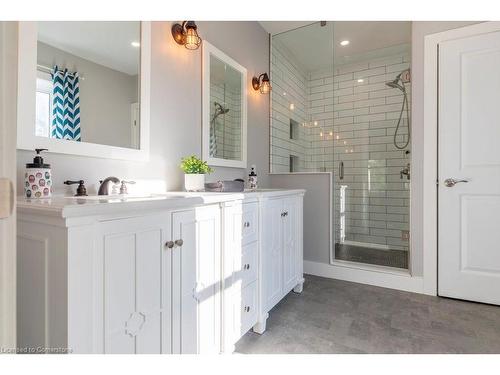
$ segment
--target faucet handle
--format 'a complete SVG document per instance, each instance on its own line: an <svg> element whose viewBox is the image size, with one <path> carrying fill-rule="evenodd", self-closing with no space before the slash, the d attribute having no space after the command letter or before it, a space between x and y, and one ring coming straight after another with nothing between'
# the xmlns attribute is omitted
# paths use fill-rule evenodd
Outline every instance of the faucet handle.
<svg viewBox="0 0 500 375"><path fill-rule="evenodd" d="M84 184L84 180L80 180L74 181L69 180L62 182L66 185L68 185L79 184L77 188L77 192L75 196L87 196L87 193L86 188Z"/></svg>
<svg viewBox="0 0 500 375"><path fill-rule="evenodd" d="M120 194L128 194L127 185L128 184L134 184L137 182L133 181L127 181L123 180L121 181Z"/></svg>

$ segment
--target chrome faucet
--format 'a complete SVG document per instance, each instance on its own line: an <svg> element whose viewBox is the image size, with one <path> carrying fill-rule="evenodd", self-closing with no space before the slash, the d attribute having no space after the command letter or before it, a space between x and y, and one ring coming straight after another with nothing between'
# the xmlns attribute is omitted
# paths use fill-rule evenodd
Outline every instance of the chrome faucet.
<svg viewBox="0 0 500 375"><path fill-rule="evenodd" d="M408 163L407 166L400 171L400 179L403 179L404 174L408 180L410 180L410 163Z"/></svg>
<svg viewBox="0 0 500 375"><path fill-rule="evenodd" d="M120 183L120 180L116 177L108 177L101 181L100 182L100 186L98 191L98 195L109 195L109 182L112 182L116 185Z"/></svg>

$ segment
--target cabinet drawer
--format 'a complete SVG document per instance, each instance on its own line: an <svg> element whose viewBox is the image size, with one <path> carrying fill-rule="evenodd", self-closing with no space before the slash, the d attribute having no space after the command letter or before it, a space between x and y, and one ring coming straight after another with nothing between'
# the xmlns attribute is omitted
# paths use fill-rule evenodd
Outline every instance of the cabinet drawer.
<svg viewBox="0 0 500 375"><path fill-rule="evenodd" d="M240 314L241 318L240 331L239 333L241 337L247 332L256 324L258 315L257 306L257 282L254 282L244 287L241 293L241 297Z"/></svg>
<svg viewBox="0 0 500 375"><path fill-rule="evenodd" d="M257 279L258 259L258 242L253 242L253 243L243 246L242 251L241 257L235 257L234 272L234 282L235 282L242 287L244 287Z"/></svg>
<svg viewBox="0 0 500 375"><path fill-rule="evenodd" d="M247 203L243 205L242 224L242 244L244 245L252 242L258 239L258 203Z"/></svg>

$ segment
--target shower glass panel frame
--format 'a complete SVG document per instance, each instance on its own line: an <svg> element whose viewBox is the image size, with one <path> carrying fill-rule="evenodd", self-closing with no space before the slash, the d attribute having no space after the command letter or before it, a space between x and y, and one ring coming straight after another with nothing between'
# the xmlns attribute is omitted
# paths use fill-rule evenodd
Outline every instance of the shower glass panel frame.
<svg viewBox="0 0 500 375"><path fill-rule="evenodd" d="M332 194L333 209L331 262L338 264L358 264L402 270L408 270L410 255L409 239L411 156L411 25L407 22L317 22L310 25L271 36L271 118L270 173L284 173L331 172L333 181ZM351 51L340 46L340 41L352 34ZM370 43L376 30L385 31L379 42ZM398 38L390 37L390 31L397 32ZM299 132L292 124L300 123Z"/></svg>

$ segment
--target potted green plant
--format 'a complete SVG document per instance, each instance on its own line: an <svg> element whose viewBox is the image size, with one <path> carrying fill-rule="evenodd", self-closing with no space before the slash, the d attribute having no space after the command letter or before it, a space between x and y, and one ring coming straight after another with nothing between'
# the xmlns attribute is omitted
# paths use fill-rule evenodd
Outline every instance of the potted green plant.
<svg viewBox="0 0 500 375"><path fill-rule="evenodd" d="M205 182L205 174L211 174L214 170L208 166L207 162L203 161L195 155L192 155L187 157L182 158L181 161L180 167L185 174L185 191L203 191Z"/></svg>

